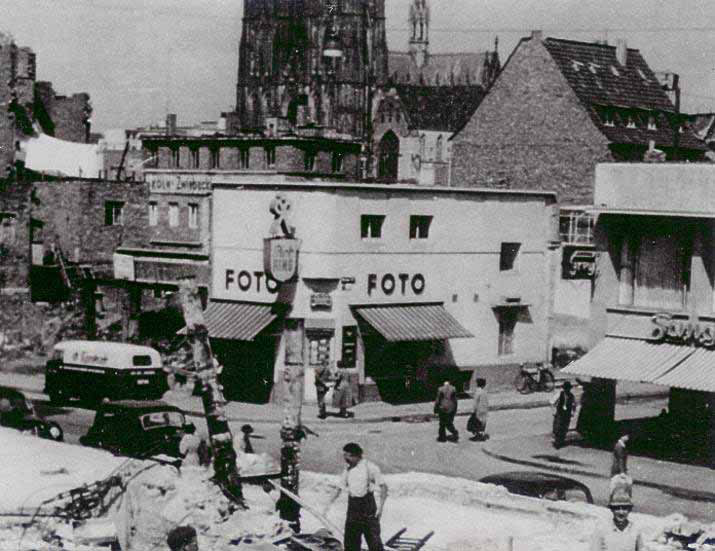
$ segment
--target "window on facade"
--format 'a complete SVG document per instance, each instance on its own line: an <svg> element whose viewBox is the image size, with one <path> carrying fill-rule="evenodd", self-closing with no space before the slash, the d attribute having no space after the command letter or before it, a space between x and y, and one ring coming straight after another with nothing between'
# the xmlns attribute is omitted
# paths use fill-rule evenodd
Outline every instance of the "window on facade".
<svg viewBox="0 0 715 551"><path fill-rule="evenodd" d="M198 228L199 212L199 205L191 203L189 206L189 228L194 228L192 229Z"/></svg>
<svg viewBox="0 0 715 551"><path fill-rule="evenodd" d="M635 121L635 118L632 116L628 116L626 120L626 127L632 129L638 128Z"/></svg>
<svg viewBox="0 0 715 551"><path fill-rule="evenodd" d="M311 366L318 366L330 360L330 352L332 335L327 333L315 333L308 336L309 348L309 362Z"/></svg>
<svg viewBox="0 0 715 551"><path fill-rule="evenodd" d="M361 238L364 240L380 239L382 236L382 228L384 223L385 217L384 215L361 215Z"/></svg>
<svg viewBox="0 0 715 551"><path fill-rule="evenodd" d="M169 227L177 227L179 224L179 207L178 203L173 203L169 203Z"/></svg>
<svg viewBox="0 0 715 551"><path fill-rule="evenodd" d="M196 148L191 148L190 151L190 163L191 168L195 169L199 169L200 159L199 150Z"/></svg>
<svg viewBox="0 0 715 551"><path fill-rule="evenodd" d="M518 310L514 308L501 309L498 313L499 332L498 337L498 356L505 356L514 354L514 334L517 321Z"/></svg>
<svg viewBox="0 0 715 551"><path fill-rule="evenodd" d="M614 127L615 125L615 119L614 115L612 111L605 110L602 114L602 118L604 126L610 127Z"/></svg>
<svg viewBox="0 0 715 551"><path fill-rule="evenodd" d="M276 157L275 147L267 147L265 148L266 160L266 164L268 167L272 167L275 165L275 161Z"/></svg>
<svg viewBox="0 0 715 551"><path fill-rule="evenodd" d="M220 148L209 148L210 155L210 159L209 161L211 169L216 169L220 168Z"/></svg>
<svg viewBox="0 0 715 551"><path fill-rule="evenodd" d="M175 148L171 148L171 166L177 169L180 165L180 149L177 147L173 147Z"/></svg>
<svg viewBox="0 0 715 551"><path fill-rule="evenodd" d="M111 226L116 225L123 225L123 215L124 203L116 201L106 201L105 204L105 225Z"/></svg>
<svg viewBox="0 0 715 551"><path fill-rule="evenodd" d="M500 271L511 271L517 269L517 261L521 244L513 242L501 242L500 261Z"/></svg>
<svg viewBox="0 0 715 551"><path fill-rule="evenodd" d="M159 215L158 204L157 202L149 202L149 212L148 210L149 217L149 226L157 226L158 222Z"/></svg>
<svg viewBox="0 0 715 551"><path fill-rule="evenodd" d="M682 310L687 306L687 295L690 284L690 267L692 255L692 230L685 229L675 232L671 225L642 223L637 229L631 228L629 237L624 237L619 245L619 304L661 309Z"/></svg>
<svg viewBox="0 0 715 551"><path fill-rule="evenodd" d="M438 137L436 142L435 159L437 162L441 162L443 157L443 138L440 134Z"/></svg>
<svg viewBox="0 0 715 551"><path fill-rule="evenodd" d="M410 216L410 231L409 235L410 239L428 239L430 226L432 221L433 216L418 215Z"/></svg>
<svg viewBox="0 0 715 551"><path fill-rule="evenodd" d="M419 153L422 160L426 159L425 158L426 148L426 138L423 134L420 138L419 145Z"/></svg>
<svg viewBox="0 0 715 551"><path fill-rule="evenodd" d="M343 168L343 154L339 152L335 152L332 156L332 173L338 173L342 172Z"/></svg>
<svg viewBox="0 0 715 551"><path fill-rule="evenodd" d="M649 116L648 120L648 124L647 126L648 130L657 130L658 128L657 121L655 116Z"/></svg>
<svg viewBox="0 0 715 551"><path fill-rule="evenodd" d="M240 165L242 169L248 169L250 162L250 152L249 148L239 148L240 161Z"/></svg>
<svg viewBox="0 0 715 551"><path fill-rule="evenodd" d="M311 151L304 151L304 167L305 171L313 171L315 168L315 164L316 156L315 152Z"/></svg>

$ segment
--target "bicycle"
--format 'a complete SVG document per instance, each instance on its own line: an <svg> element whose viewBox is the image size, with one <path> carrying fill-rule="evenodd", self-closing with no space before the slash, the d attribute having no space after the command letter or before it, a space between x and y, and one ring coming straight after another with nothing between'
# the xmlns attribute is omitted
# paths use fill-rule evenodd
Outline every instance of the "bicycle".
<svg viewBox="0 0 715 551"><path fill-rule="evenodd" d="M555 387L555 378L549 364L535 364L533 367L523 363L520 366L520 370L515 379L514 384L517 391L523 394L527 394L531 392L539 391L552 392Z"/></svg>

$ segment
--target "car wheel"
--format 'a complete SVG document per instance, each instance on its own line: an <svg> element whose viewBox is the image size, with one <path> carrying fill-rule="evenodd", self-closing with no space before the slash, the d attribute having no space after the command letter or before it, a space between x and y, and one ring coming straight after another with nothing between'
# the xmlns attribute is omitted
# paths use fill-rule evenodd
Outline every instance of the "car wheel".
<svg viewBox="0 0 715 551"><path fill-rule="evenodd" d="M46 438L59 442L63 442L63 430L59 424L55 422L50 422L45 430Z"/></svg>

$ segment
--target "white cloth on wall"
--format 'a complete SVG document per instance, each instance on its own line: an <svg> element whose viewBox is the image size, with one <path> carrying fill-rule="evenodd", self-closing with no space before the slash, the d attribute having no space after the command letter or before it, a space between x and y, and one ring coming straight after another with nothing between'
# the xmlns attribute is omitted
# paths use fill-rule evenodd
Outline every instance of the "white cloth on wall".
<svg viewBox="0 0 715 551"><path fill-rule="evenodd" d="M40 134L21 143L21 147L25 154L25 167L34 171L55 175L75 177L97 178L102 168L100 152L97 144L89 144L65 141L44 134Z"/></svg>

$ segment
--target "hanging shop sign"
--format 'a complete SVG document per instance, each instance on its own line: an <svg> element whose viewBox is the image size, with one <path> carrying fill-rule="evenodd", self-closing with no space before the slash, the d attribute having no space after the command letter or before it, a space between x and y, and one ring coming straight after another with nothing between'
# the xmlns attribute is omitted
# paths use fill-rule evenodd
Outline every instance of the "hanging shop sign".
<svg viewBox="0 0 715 551"><path fill-rule="evenodd" d="M290 200L282 194L277 194L272 201L269 209L274 218L270 231L270 237L264 239L264 270L270 277L279 282L284 283L293 280L298 270L298 257L301 241L295 238L295 227L291 225L289 219L292 208Z"/></svg>
<svg viewBox="0 0 715 551"><path fill-rule="evenodd" d="M313 293L310 298L310 306L312 310L332 310L332 296L328 293Z"/></svg>
<svg viewBox="0 0 715 551"><path fill-rule="evenodd" d="M674 319L671 314L661 313L652 317L653 328L649 340L656 342L666 342L715 349L715 323L708 323L683 319Z"/></svg>

